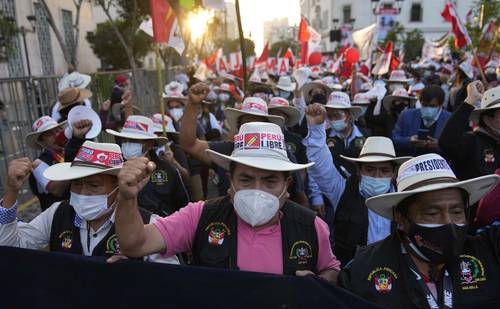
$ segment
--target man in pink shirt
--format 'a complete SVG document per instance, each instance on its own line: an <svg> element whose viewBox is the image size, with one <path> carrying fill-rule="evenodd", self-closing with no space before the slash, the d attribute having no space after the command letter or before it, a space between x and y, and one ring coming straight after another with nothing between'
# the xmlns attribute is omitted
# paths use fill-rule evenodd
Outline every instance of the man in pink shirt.
<svg viewBox="0 0 500 309"><path fill-rule="evenodd" d="M168 217L163 218L154 224L143 225L137 206L137 194L148 180L155 165L146 158L135 158L127 161L119 174L119 199L116 216L116 229L121 252L130 257L141 256L153 253L174 254L187 251L193 251L194 265L299 276L317 275L331 282L336 283L340 263L333 254L330 244L328 226L311 211L288 200L287 186L291 183L290 171L305 169L315 163L295 164L287 158L283 133L278 125L270 123L252 122L241 125L239 134L235 136L234 150L230 157L211 150L205 150L213 162L228 171L231 185L226 196L204 202L192 203Z"/></svg>

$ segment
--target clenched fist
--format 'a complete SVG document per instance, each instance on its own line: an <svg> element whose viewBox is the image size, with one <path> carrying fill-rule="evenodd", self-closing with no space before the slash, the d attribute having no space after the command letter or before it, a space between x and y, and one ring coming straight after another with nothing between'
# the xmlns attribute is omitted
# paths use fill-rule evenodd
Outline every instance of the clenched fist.
<svg viewBox="0 0 500 309"><path fill-rule="evenodd" d="M192 104L197 106L201 104L204 99L205 99L209 92L209 87L204 83L199 82L191 87L190 86L189 93L189 102Z"/></svg>
<svg viewBox="0 0 500 309"><path fill-rule="evenodd" d="M465 102L471 105L475 106L476 102L480 101L481 100L485 90L485 88L482 82L478 80L475 81L470 83L469 83L467 87L467 97L465 100Z"/></svg>
<svg viewBox="0 0 500 309"><path fill-rule="evenodd" d="M137 158L132 158L126 161L123 166L118 175L119 194L122 199L128 200L136 198L138 194L144 187L148 182L152 173L156 169L156 165L148 159L144 157L135 157Z"/></svg>
<svg viewBox="0 0 500 309"><path fill-rule="evenodd" d="M82 119L72 124L72 133L73 137L82 139L86 137L84 136L89 132L92 127L93 124L91 120L86 119Z"/></svg>
<svg viewBox="0 0 500 309"><path fill-rule="evenodd" d="M12 161L8 163L7 182L7 190L13 192L17 192L21 188L23 184L29 176L33 168L33 164L28 158L24 157L24 158L17 159Z"/></svg>
<svg viewBox="0 0 500 309"><path fill-rule="evenodd" d="M324 105L318 103L314 103L306 107L305 112L306 117L308 125L315 125L322 124L325 122L327 113L325 108Z"/></svg>

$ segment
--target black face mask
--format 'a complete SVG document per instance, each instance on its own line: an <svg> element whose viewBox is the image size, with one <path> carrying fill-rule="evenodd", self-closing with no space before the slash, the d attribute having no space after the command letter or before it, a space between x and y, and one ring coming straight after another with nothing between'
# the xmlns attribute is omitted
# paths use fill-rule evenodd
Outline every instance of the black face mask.
<svg viewBox="0 0 500 309"><path fill-rule="evenodd" d="M455 258L462 252L464 243L467 235L468 228L467 224L460 225L454 224L418 224L412 223L408 231L407 236L410 242L409 244L410 250L414 252L420 258L435 264L441 264L451 261Z"/></svg>
<svg viewBox="0 0 500 309"><path fill-rule="evenodd" d="M311 104L314 103L319 103L325 105L327 103L327 99L325 95L321 93L317 93L313 95L311 100Z"/></svg>

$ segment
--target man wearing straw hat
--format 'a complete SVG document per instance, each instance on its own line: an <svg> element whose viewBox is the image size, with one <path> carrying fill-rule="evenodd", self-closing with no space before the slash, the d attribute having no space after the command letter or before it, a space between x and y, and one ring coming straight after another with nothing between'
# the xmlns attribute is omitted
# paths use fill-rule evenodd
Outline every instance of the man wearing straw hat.
<svg viewBox="0 0 500 309"><path fill-rule="evenodd" d="M369 209L390 220L394 220L398 227L389 237L377 243L358 249L354 258L343 270L339 280L342 286L363 298L386 308L498 308L500 301L498 293L500 282L500 227L492 227L474 236L467 236L469 207L489 192L499 181L500 177L496 175L489 175L462 181L458 180L445 159L436 154L426 154L404 162L399 169L397 181L397 191L369 198L366 202Z"/></svg>
<svg viewBox="0 0 500 309"><path fill-rule="evenodd" d="M339 264L332 252L329 241L327 225L312 212L288 200L287 186L291 183L290 172L306 168L314 164L296 164L290 161L286 152L283 134L278 126L271 123L252 122L241 125L239 133L235 136L234 150L230 156L206 149L206 153L215 164L228 171L231 184L226 196L207 201L189 204L178 212L154 224L143 225L137 207L137 194L148 180L155 164L144 158L138 158L126 162L118 177L120 192L118 210L116 218L118 236L122 252L132 257L156 253L167 253L193 251L194 265L292 275L304 275L315 274L331 282L335 282Z"/></svg>
<svg viewBox="0 0 500 309"><path fill-rule="evenodd" d="M326 209L326 220L334 229L334 251L343 265L351 260L357 248L381 240L390 234L391 222L368 209L365 204L365 200L370 197L394 191L392 183L396 167L410 157L396 157L394 147L391 140L385 137L377 136L368 138L360 152L359 156L354 157L340 156L344 159L356 165L356 172L349 179L344 178L336 166L328 148L324 141L325 137L324 121L327 113L323 105L314 104L306 108L306 115L310 134L303 140L307 148L308 159L317 163L308 169L310 176L315 179L321 191L328 200L330 207Z"/></svg>
<svg viewBox="0 0 500 309"><path fill-rule="evenodd" d="M80 149L73 162L58 163L46 169L44 175L49 181L70 182L70 199L55 203L27 224L16 220L18 191L33 170L33 164L27 157L10 161L7 175L6 190L3 198L0 203L0 245L34 249L41 249L48 246L50 251L78 254L88 256L98 256L109 257L108 262L113 262L122 257L115 233L115 208L117 201L118 189L116 176L123 164L123 160L120 148L117 144L99 143L86 141ZM144 224L154 222L158 217L144 210L139 210L141 222ZM145 257L146 260L171 263L178 263L176 256L165 258L157 255Z"/></svg>
<svg viewBox="0 0 500 309"><path fill-rule="evenodd" d="M467 88L468 94L464 104L459 105L457 109L452 115L444 128L439 143L445 154L453 163L453 167L460 179L467 179L484 175L493 174L500 166L500 87L496 87L484 92L484 86L480 81L476 81L469 84ZM478 128L470 133L469 129L469 124L470 120L479 125ZM480 101L480 107L475 108L476 104Z"/></svg>
<svg viewBox="0 0 500 309"><path fill-rule="evenodd" d="M187 204L189 200L189 196L182 181L181 176L173 166L166 161L159 158L156 153L155 148L167 144L167 138L162 136L158 136L154 133L155 127L153 120L147 117L138 115L132 115L127 118L121 131L116 131L108 128L106 132L114 136L117 142L121 147L124 159L129 160L135 157L141 157L145 156L156 164L157 168L152 174L148 183L139 194L139 205L143 208L160 215L169 215Z"/></svg>

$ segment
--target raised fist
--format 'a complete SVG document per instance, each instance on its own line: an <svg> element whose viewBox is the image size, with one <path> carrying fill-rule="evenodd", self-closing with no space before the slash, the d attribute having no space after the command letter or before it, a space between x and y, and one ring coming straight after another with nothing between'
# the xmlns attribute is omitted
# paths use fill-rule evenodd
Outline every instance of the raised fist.
<svg viewBox="0 0 500 309"><path fill-rule="evenodd" d="M465 100L465 102L471 105L475 106L476 102L480 101L481 100L485 90L485 88L482 82L478 80L475 81L470 83L469 83L467 87L467 97Z"/></svg>
<svg viewBox="0 0 500 309"><path fill-rule="evenodd" d="M189 88L189 102L192 104L196 105L200 105L204 99L205 99L209 92L209 88L205 83L201 83L201 82L196 84Z"/></svg>
<svg viewBox="0 0 500 309"><path fill-rule="evenodd" d="M21 188L23 184L29 176L33 168L33 164L28 158L24 157L24 158L17 159L10 161L8 165L7 180L7 190L10 190L12 192L17 192Z"/></svg>
<svg viewBox="0 0 500 309"><path fill-rule="evenodd" d="M121 198L129 200L130 199L136 198L138 194L144 187L148 182L152 173L156 168L156 165L148 159L144 157L136 157L130 159L125 162L123 166L118 175L119 194Z"/></svg>
<svg viewBox="0 0 500 309"><path fill-rule="evenodd" d="M325 108L324 105L318 103L314 103L306 107L305 112L306 117L308 125L315 125L322 124L325 122L327 113Z"/></svg>
<svg viewBox="0 0 500 309"><path fill-rule="evenodd" d="M91 120L86 119L82 119L72 124L72 131L73 137L83 139L87 133L88 132L89 132L92 127L93 124Z"/></svg>

